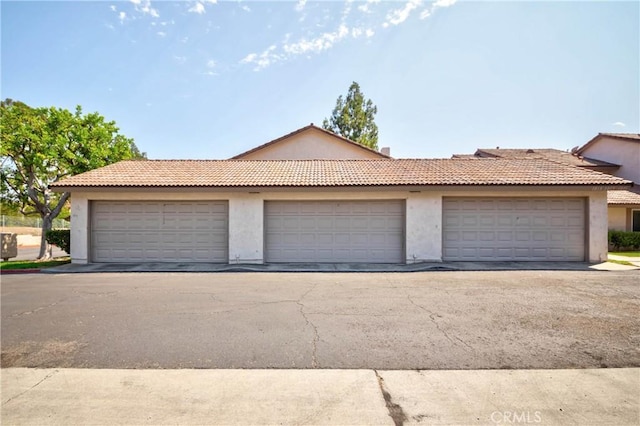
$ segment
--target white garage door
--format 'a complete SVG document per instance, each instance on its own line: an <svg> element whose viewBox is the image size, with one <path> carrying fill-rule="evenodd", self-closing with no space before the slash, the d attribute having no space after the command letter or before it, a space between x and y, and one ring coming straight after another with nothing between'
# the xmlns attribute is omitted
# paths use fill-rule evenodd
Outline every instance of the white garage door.
<svg viewBox="0 0 640 426"><path fill-rule="evenodd" d="M269 201L265 203L265 258L267 262L311 262L340 263L355 262L378 263L404 263L404 200L383 200L381 201Z"/></svg>
<svg viewBox="0 0 640 426"><path fill-rule="evenodd" d="M94 201L92 205L91 246L92 262L207 262L224 263L228 262L227 250L228 244L228 203L217 201L152 201L131 202Z"/></svg>
<svg viewBox="0 0 640 426"><path fill-rule="evenodd" d="M527 261L583 261L585 257L585 204L582 198L564 199L544 198L443 198L443 259L451 261L500 261L504 260Z"/></svg>

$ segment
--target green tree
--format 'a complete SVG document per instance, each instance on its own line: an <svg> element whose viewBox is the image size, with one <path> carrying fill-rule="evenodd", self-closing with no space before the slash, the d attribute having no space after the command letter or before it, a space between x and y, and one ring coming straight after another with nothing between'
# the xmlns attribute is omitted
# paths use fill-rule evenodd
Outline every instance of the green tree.
<svg viewBox="0 0 640 426"><path fill-rule="evenodd" d="M349 88L346 98L339 96L330 118L325 118L322 127L337 134L375 150L378 150L378 128L374 120L377 108L370 99L366 100L357 82L353 82Z"/></svg>
<svg viewBox="0 0 640 426"><path fill-rule="evenodd" d="M64 177L84 172L125 159L136 158L143 158L132 140L118 133L119 129L113 121L108 122L98 113L83 114L79 105L73 113L65 109L50 107L33 108L21 102L8 99L0 103L0 133L2 140L0 151L0 173L2 198L8 202L19 202L21 213L27 215L39 215L42 220L42 235L39 259L51 258L51 248L46 239L46 232L51 229L53 219L57 217L64 208L70 196L69 192L53 193L49 188L50 184Z"/></svg>

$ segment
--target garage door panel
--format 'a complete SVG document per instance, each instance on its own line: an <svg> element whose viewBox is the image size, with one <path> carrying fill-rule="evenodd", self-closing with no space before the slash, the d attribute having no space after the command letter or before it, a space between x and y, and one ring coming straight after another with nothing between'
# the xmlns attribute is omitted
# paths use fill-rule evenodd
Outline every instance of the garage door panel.
<svg viewBox="0 0 640 426"><path fill-rule="evenodd" d="M143 262L147 261L170 262L186 261L193 262L227 262L228 230L228 202L158 202L94 201L92 205L92 229L91 236L92 260L96 262Z"/></svg>
<svg viewBox="0 0 640 426"><path fill-rule="evenodd" d="M443 260L513 260L580 261L584 260L585 230L585 204L583 199L566 199L546 198L524 199L503 199L469 198L463 199L443 198ZM485 213L494 205L495 214L491 218ZM468 218L475 215L478 219L475 225Z"/></svg>
<svg viewBox="0 0 640 426"><path fill-rule="evenodd" d="M267 262L375 262L398 263L403 261L404 231L404 202L400 200L385 201L270 201L265 203L265 258Z"/></svg>

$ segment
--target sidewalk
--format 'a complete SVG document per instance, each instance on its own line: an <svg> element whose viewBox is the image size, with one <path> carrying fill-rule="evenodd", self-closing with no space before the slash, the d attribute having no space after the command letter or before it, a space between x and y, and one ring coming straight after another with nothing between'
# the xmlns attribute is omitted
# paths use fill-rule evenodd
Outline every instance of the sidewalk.
<svg viewBox="0 0 640 426"><path fill-rule="evenodd" d="M380 425L415 424L460 425L531 424L554 425L636 425L640 423L640 369L540 370L398 371L350 370L110 370L88 369L10 369L2 369L2 424L40 425L49 424L220 424L235 425L289 424Z"/></svg>
<svg viewBox="0 0 640 426"><path fill-rule="evenodd" d="M607 258L611 260L624 261L628 262L638 267L640 267L640 257L636 257L617 255L609 254Z"/></svg>

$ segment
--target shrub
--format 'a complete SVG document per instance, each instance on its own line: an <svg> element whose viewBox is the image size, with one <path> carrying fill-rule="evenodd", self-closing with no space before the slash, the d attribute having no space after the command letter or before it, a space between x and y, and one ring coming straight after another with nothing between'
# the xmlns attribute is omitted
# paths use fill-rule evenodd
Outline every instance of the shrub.
<svg viewBox="0 0 640 426"><path fill-rule="evenodd" d="M609 242L616 250L623 249L640 249L640 232L628 232L622 231L610 230L608 233L608 238Z"/></svg>
<svg viewBox="0 0 640 426"><path fill-rule="evenodd" d="M49 230L46 235L46 241L50 244L57 246L68 254L70 254L70 230L60 229L56 229L52 230Z"/></svg>

